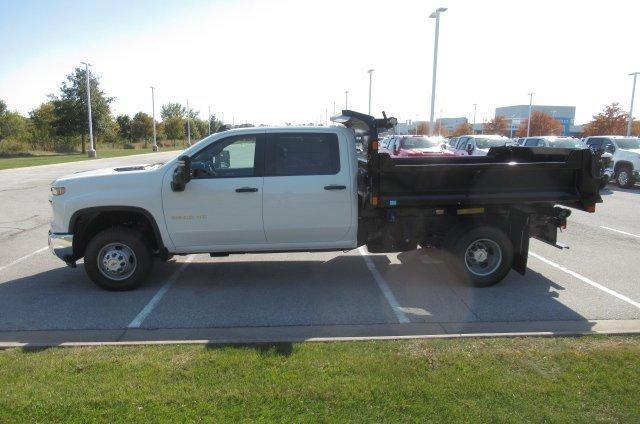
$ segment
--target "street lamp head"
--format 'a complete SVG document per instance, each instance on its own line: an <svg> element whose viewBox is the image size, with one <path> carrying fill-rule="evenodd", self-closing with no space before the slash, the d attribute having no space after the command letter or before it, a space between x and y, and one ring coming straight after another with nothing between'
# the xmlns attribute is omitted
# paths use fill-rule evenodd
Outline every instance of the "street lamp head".
<svg viewBox="0 0 640 424"><path fill-rule="evenodd" d="M370 73L374 72L374 69L370 69L366 72Z"/></svg>
<svg viewBox="0 0 640 424"><path fill-rule="evenodd" d="M640 75L640 72L632 72L634 73L630 73L629 76L631 76Z"/></svg>
<svg viewBox="0 0 640 424"><path fill-rule="evenodd" d="M448 10L447 8L441 7L442 8L437 8L436 11L432 12L429 17L432 18L437 18L439 14L444 12Z"/></svg>

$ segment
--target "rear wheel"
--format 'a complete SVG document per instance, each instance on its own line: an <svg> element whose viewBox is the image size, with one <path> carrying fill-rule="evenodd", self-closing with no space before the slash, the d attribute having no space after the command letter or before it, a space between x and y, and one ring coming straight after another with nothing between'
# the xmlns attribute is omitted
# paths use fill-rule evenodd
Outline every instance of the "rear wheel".
<svg viewBox="0 0 640 424"><path fill-rule="evenodd" d="M494 227L483 226L474 228L462 235L454 241L449 253L448 263L451 270L469 284L476 287L486 287L496 284L505 278L511 268L513 257L513 247L511 242L504 232Z"/></svg>
<svg viewBox="0 0 640 424"><path fill-rule="evenodd" d="M617 173L616 179L619 187L624 188L630 188L634 185L635 181L634 182L633 174L631 168L627 167L621 167Z"/></svg>
<svg viewBox="0 0 640 424"><path fill-rule="evenodd" d="M131 290L138 287L146 278L152 269L153 257L151 249L141 233L132 229L114 228L102 231L92 238L87 247L85 253L84 266L88 275L95 284L107 290L118 291Z"/></svg>

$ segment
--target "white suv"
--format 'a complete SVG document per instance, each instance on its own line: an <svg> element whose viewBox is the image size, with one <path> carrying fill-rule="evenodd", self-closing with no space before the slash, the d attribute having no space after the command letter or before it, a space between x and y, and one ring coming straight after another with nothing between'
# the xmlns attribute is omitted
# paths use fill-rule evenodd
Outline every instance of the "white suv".
<svg viewBox="0 0 640 424"><path fill-rule="evenodd" d="M600 150L613 154L613 167L614 173L613 177L621 188L629 188L633 186L640 176L640 139L635 137L613 136L592 136L584 139L586 145L593 149Z"/></svg>

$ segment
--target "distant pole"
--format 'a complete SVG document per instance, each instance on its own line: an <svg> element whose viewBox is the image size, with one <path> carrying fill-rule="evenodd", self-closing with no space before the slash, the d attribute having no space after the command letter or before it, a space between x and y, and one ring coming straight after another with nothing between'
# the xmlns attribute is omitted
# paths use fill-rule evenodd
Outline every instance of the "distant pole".
<svg viewBox="0 0 640 424"><path fill-rule="evenodd" d="M88 152L88 157L93 158L97 156L96 149L95 151L93 138L92 121L91 99L90 92L90 81L89 68L90 64L86 62L80 62L85 65L86 84L87 100L88 118L89 140L90 146Z"/></svg>
<svg viewBox="0 0 640 424"><path fill-rule="evenodd" d="M369 74L369 99L368 110L368 114L371 115L371 111L372 91L372 75L374 71L374 69L370 69L367 71Z"/></svg>
<svg viewBox="0 0 640 424"><path fill-rule="evenodd" d="M433 135L435 98L436 88L437 63L438 51L439 28L440 14L448 9L446 8L439 8L428 17L436 19L435 31L434 44L434 53L433 64L432 81L431 102L430 119L429 134Z"/></svg>
<svg viewBox="0 0 640 424"><path fill-rule="evenodd" d="M348 108L348 92L349 94L348 90L345 90L345 110L349 109Z"/></svg>
<svg viewBox="0 0 640 424"><path fill-rule="evenodd" d="M536 93L531 92L530 94L529 92L530 99L528 116L527 129L527 137L531 136L530 135L530 129L532 113L532 101L533 95Z"/></svg>
<svg viewBox="0 0 640 424"><path fill-rule="evenodd" d="M636 85L636 81L637 77L640 72L635 72L628 75L633 76L633 82L630 108L628 120L627 133L626 132L627 138L631 136L633 120L633 111L635 92Z"/></svg>
<svg viewBox="0 0 640 424"><path fill-rule="evenodd" d="M328 108L325 108L325 122L327 126L329 125L328 110Z"/></svg>
<svg viewBox="0 0 640 424"><path fill-rule="evenodd" d="M336 113L336 103L337 102L333 101L333 115L337 114Z"/></svg>
<svg viewBox="0 0 640 424"><path fill-rule="evenodd" d="M475 133L476 115L477 106L478 105L474 103L473 105L474 107L473 118L472 133L476 134Z"/></svg>
<svg viewBox="0 0 640 424"><path fill-rule="evenodd" d="M513 115L511 116L510 129L510 138L513 138L513 127L515 115Z"/></svg>
<svg viewBox="0 0 640 424"><path fill-rule="evenodd" d="M210 106L208 106L208 135L212 134L211 133L211 113Z"/></svg>
<svg viewBox="0 0 640 424"><path fill-rule="evenodd" d="M190 114L189 101L187 98L186 102L187 106L187 132L188 138L187 143L188 141L188 146L191 146L190 129Z"/></svg>
<svg viewBox="0 0 640 424"><path fill-rule="evenodd" d="M153 128L153 143L152 148L153 152L158 151L157 138L156 131L155 110L154 88L153 86L152 86L151 85L152 99L152 108Z"/></svg>

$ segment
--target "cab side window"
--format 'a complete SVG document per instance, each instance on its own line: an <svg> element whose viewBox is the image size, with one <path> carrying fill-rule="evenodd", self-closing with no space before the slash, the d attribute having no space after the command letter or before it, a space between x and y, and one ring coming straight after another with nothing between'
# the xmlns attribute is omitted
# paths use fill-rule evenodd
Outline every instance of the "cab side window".
<svg viewBox="0 0 640 424"><path fill-rule="evenodd" d="M266 165L267 176L290 176L313 175L330 175L337 174L340 170L339 146L337 134L328 133L277 133L270 136L268 145Z"/></svg>
<svg viewBox="0 0 640 424"><path fill-rule="evenodd" d="M192 159L192 166L193 178L197 179L202 178L217 178L250 177L255 176L256 150L258 135L239 135L219 140L208 146L203 150L196 154Z"/></svg>

